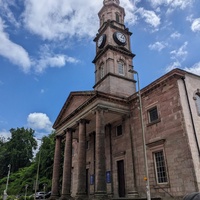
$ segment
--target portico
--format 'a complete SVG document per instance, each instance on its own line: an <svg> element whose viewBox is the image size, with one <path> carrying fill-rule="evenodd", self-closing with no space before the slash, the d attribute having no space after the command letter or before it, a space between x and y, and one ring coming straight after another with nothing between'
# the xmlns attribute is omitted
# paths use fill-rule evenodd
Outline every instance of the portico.
<svg viewBox="0 0 200 200"><path fill-rule="evenodd" d="M105 199L112 195L113 191L112 183L107 180L106 175L109 171L109 176L113 178L113 173L112 158L106 154L108 153L105 146L109 146L109 152L113 151L111 145L110 147L112 135L111 126L117 122L129 119L130 112L125 100L122 98L116 97L111 95L109 96L103 93L93 91L95 92L90 93L90 98L84 103L88 106L83 105L75 107L73 116L64 123L62 123L62 118L55 124L57 131L56 133L57 137L56 142L55 155L58 161L54 163L55 166L53 172L54 180L58 180L58 169L60 149L61 137L65 144L63 169L62 176L62 188L60 188L56 181L53 182L52 189L52 196L58 197L59 195L58 191L61 190L61 199L69 199L72 197L72 193L75 194L74 199L88 199L89 197L93 197L93 199ZM87 93L80 92L77 97L77 93L71 94L68 100L72 100L74 105L78 105L78 101L88 95ZM73 140L77 139L77 158L73 157L72 153L73 145ZM69 108L63 107L63 112L61 111L60 115L66 115L64 110L71 109ZM75 182L72 181L72 176L78 180L76 186L74 186ZM76 173L72 173L72 168L76 169ZM88 150L88 141L90 146L90 150ZM73 166L74 161L77 166ZM133 176L132 181L135 180ZM134 190L134 188L129 190Z"/></svg>

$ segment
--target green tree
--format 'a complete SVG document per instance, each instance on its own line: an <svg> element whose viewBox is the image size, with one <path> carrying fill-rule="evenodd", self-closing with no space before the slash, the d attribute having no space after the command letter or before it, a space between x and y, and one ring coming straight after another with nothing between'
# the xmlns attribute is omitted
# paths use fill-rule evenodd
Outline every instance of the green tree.
<svg viewBox="0 0 200 200"><path fill-rule="evenodd" d="M43 191L45 185L45 191L47 192L51 190L52 177L53 165L54 154L55 144L55 133L53 132L47 136L42 137L42 142L38 152L37 152L35 157L33 159L29 159L31 163L30 165L23 167L20 168L15 172L12 171L10 175L8 190L8 194L11 195L24 194L25 192L25 187L28 183L27 194L29 195L34 193L35 189L36 176L38 167L39 164L39 173L38 180L39 184L38 191ZM10 159L5 167L5 174L0 180L0 193L1 195L4 189L5 189L7 176L8 172L8 166L9 162L12 166L12 163L10 163L11 159ZM11 141L4 143L5 150L4 153L11 153L8 155L12 155L11 142L10 144ZM19 151L18 149L14 148L14 152ZM1 154L1 147L2 147L0 142L0 156ZM19 131L15 130L14 133L18 132ZM8 145L10 149L8 152ZM0 165L2 164L0 159ZM22 146L21 148L26 148ZM60 167L62 168L62 163Z"/></svg>
<svg viewBox="0 0 200 200"><path fill-rule="evenodd" d="M38 190L44 190L44 185L45 187L45 191L49 191L51 188L51 181L52 177L54 156L55 142L55 132L52 132L51 134L42 138L41 146L40 146L39 150L36 155L35 162L34 161L35 168L37 168L39 163L39 166L39 186Z"/></svg>
<svg viewBox="0 0 200 200"><path fill-rule="evenodd" d="M49 179L52 178L53 161L54 157L55 141L55 133L53 132L48 136L44 136L42 139L42 144L40 149L41 157L40 164L41 162L41 171L44 177L49 178Z"/></svg>
<svg viewBox="0 0 200 200"><path fill-rule="evenodd" d="M7 161L7 164L11 164L11 171L14 172L18 171L19 169L30 165L33 158L33 150L36 150L37 146L37 142L34 137L34 130L30 129L26 129L22 127L23 128L12 129L10 130L11 134L11 138L6 144L6 152L7 150L6 158L9 163Z"/></svg>
<svg viewBox="0 0 200 200"><path fill-rule="evenodd" d="M0 143L0 173L1 171L0 176L0 178L2 178L6 176L7 176L8 172L9 158L9 152L7 150L7 144L4 138L2 137L1 136Z"/></svg>

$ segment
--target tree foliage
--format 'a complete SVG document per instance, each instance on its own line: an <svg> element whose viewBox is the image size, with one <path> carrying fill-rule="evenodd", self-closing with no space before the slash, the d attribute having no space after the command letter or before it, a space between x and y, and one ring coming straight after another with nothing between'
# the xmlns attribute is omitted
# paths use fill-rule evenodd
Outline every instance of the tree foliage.
<svg viewBox="0 0 200 200"><path fill-rule="evenodd" d="M38 181L39 183L37 191L42 191L45 189L46 192L51 190L52 175L53 167L54 150L55 146L55 133L52 132L49 136L44 136L42 139L40 148L35 157L36 158L29 159L29 163L27 166L21 167L16 171L15 172L11 171L9 182L8 191L7 193L10 195L24 194L26 185L28 185L27 192L27 194L33 194L35 190L35 189L36 176L38 172ZM2 193L5 188L8 169L7 165L6 168L6 173L4 176L4 178L0 179L0 192L2 195ZM11 147L10 142L9 145L5 145L5 153L8 152L7 146L8 147L9 147L11 152L10 156L11 155L17 155L14 153L20 149L16 148L12 150ZM11 129L14 130L14 136L18 138L15 134L16 133L15 129ZM29 146L32 142L28 142ZM29 149L24 146L21 148L24 148ZM1 142L0 144L0 149L1 147ZM1 162L0 160L0 164L1 166ZM14 162L14 164L16 163L18 162ZM18 141L17 138L16 141ZM22 154L25 155L27 154Z"/></svg>
<svg viewBox="0 0 200 200"><path fill-rule="evenodd" d="M22 127L23 128L12 129L10 130L11 134L11 138L6 142L0 142L0 169L1 173L0 178L6 176L8 171L8 166L10 163L11 167L11 172L15 172L19 170L19 169L30 165L31 163L31 159L33 159L33 152L37 147L37 142L34 137L34 130L30 129L26 129Z"/></svg>

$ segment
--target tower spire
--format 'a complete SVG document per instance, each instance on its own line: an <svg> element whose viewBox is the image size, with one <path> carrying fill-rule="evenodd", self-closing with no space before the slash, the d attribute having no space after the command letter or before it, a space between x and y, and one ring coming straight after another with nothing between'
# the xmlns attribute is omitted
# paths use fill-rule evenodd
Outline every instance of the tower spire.
<svg viewBox="0 0 200 200"><path fill-rule="evenodd" d="M103 3L105 5L112 4L113 3L119 5L120 3L120 1L118 0L104 0Z"/></svg>

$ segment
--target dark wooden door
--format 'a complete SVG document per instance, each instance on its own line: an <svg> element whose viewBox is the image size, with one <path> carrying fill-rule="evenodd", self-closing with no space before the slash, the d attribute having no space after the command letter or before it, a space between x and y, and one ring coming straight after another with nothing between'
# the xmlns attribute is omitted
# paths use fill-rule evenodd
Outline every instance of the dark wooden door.
<svg viewBox="0 0 200 200"><path fill-rule="evenodd" d="M89 174L89 169L86 169L86 194L89 195L89 180L88 182Z"/></svg>
<svg viewBox="0 0 200 200"><path fill-rule="evenodd" d="M118 178L118 189L119 197L125 197L125 183L124 168L124 161L122 160L118 161L117 162Z"/></svg>

